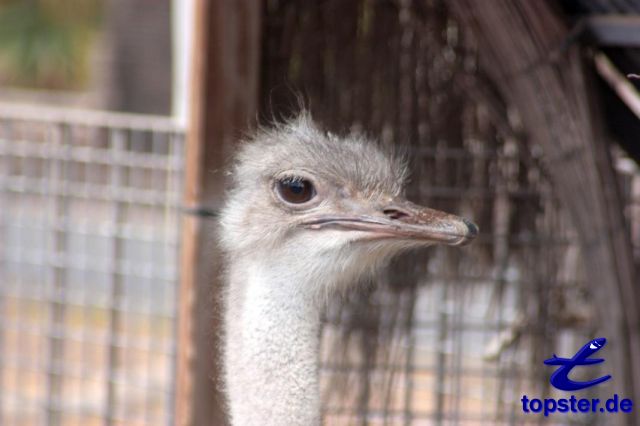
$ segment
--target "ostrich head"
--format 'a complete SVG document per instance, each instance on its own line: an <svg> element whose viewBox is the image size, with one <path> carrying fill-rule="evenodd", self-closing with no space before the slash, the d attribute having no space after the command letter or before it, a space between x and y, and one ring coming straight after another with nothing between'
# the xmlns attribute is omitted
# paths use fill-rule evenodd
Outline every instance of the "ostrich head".
<svg viewBox="0 0 640 426"><path fill-rule="evenodd" d="M397 253L409 248L435 244L462 245L471 241L479 230L468 220L411 203L404 198L403 189L407 173L406 165L401 159L359 136L341 138L319 131L308 115L303 113L295 120L271 129L263 129L240 148L232 175L233 187L222 215L222 243L230 258L247 257L270 258L279 275L302 271L309 276L316 274L325 277L322 281L339 287L376 268Z"/></svg>
<svg viewBox="0 0 640 426"><path fill-rule="evenodd" d="M221 216L221 242L227 258L227 281L224 364L231 418L234 425L317 425L320 421L320 400L318 386L318 353L321 307L331 294L345 288L402 250L437 243L460 245L469 242L478 232L476 226L464 219L410 203L401 195L407 170L402 162L358 136L339 138L320 132L304 113L297 120L269 129L263 129L240 147L232 173L233 183Z"/></svg>

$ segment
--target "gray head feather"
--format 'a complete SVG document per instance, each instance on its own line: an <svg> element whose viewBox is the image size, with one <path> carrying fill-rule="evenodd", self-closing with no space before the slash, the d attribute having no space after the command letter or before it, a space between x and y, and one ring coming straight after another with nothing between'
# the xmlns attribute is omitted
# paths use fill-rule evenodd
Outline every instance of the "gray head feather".
<svg viewBox="0 0 640 426"><path fill-rule="evenodd" d="M302 112L298 117L290 121L265 128L261 128L250 137L240 143L231 173L232 184L222 216L221 222L223 229L222 239L223 247L229 252L248 250L267 244L273 245L295 222L298 212L285 209L273 199L272 188L275 179L284 174L303 173L331 188L333 194L345 194L370 201L391 199L401 194L407 175L407 165L401 157L358 134L339 137L320 130L307 112ZM332 200L324 200L323 204L328 207Z"/></svg>

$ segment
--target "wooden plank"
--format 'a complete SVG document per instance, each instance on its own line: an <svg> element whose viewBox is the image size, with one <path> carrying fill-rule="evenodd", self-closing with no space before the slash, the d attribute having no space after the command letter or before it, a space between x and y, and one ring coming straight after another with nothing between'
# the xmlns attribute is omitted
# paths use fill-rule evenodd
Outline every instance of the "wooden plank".
<svg viewBox="0 0 640 426"><path fill-rule="evenodd" d="M602 115L594 93L593 71L587 67L578 45L565 46L570 33L550 2L522 0L491 0L484 2L469 0L454 0L449 3L467 34L479 42L481 68L491 76L504 97L517 108L525 125L530 142L542 148L544 163L550 174L556 194L567 209L579 238L585 262L585 274L599 320L595 332L608 338L611 343L607 348L607 368L614 378L608 390L635 400L640 398L640 312L637 308L640 294L628 229L623 214L624 209L603 128ZM640 425L640 413L635 409L631 414L608 419L611 424Z"/></svg>
<svg viewBox="0 0 640 426"><path fill-rule="evenodd" d="M594 61L597 72L607 83L620 99L639 120L640 118L640 94L633 84L621 73L618 70L605 54L601 53L597 53L594 57Z"/></svg>
<svg viewBox="0 0 640 426"><path fill-rule="evenodd" d="M190 114L188 119L184 205L186 211L217 210L222 200L225 183L223 172L226 161L233 149L234 142L256 115L259 64L261 3L257 0L196 0ZM220 254L215 246L216 234L215 222L195 214L185 214L182 225L181 279L179 291L179 311L178 316L175 415L175 425L221 425L226 423L223 397L220 393L221 383L218 355L221 325L220 288Z"/></svg>
<svg viewBox="0 0 640 426"><path fill-rule="evenodd" d="M599 46L606 47L640 47L640 15L596 15L585 18L585 35L586 39L593 42Z"/></svg>

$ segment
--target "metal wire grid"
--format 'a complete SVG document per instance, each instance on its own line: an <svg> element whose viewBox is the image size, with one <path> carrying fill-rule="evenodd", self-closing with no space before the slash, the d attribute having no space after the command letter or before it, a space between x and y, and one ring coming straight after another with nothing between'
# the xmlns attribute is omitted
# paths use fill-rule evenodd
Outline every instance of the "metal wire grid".
<svg viewBox="0 0 640 426"><path fill-rule="evenodd" d="M289 87L303 91L316 118L336 132L365 129L384 143L406 145L420 172L413 176L414 200L476 219L484 235L462 252L432 247L427 258L414 255L381 282L373 294L356 294L342 306L331 307L323 330L322 357L323 414L326 424L567 424L571 418L542 418L523 415L519 403L523 394L540 397L548 396L549 369L541 363L552 352L571 354L593 335L594 323L590 297L585 287L577 238L539 165L526 159L535 154L503 142L505 138L518 137L507 117L512 112L477 66L478 51L475 40L464 36L443 1L355 2L271 1L265 9L263 32L263 110L288 113L298 105ZM626 181L627 210L637 259L640 260L640 175L636 170ZM474 182L464 176L481 169L486 176ZM607 421L597 415L590 424Z"/></svg>
<svg viewBox="0 0 640 426"><path fill-rule="evenodd" d="M178 230L176 218L182 169L182 132L170 120L114 114L95 114L0 106L0 389L0 423L5 424L171 424L176 268ZM522 394L543 397L550 392L543 385L548 374L538 361L552 351L569 353L589 336L589 302L581 283L579 254L570 228L543 178L522 187L505 183L478 187L431 186L419 189L422 199L437 204L453 198L494 199L496 207L490 219L500 227L459 256L447 249L434 249L418 274L419 284L413 294L384 290L374 294L369 307L383 313L382 325L392 324L396 331L368 333L365 324L354 327L341 310L329 313L323 333L322 380L325 391L324 415L327 424L511 424L540 423L521 414L519 400ZM418 154L426 160L453 161L458 168L480 161L515 161L512 155L499 152L480 155L463 150L422 149ZM540 209L530 233L512 234L504 222L504 204L530 203ZM638 248L640 221L640 172L626 168L623 177L631 228ZM581 302L572 314L578 326L562 329L562 320L549 306L568 297ZM475 268L473 262L487 249L496 256L491 269ZM336 382L351 389L346 398L332 399L327 393ZM400 311L401 318L384 319L384 312L398 312L398 304L412 309ZM555 327L563 330L555 343L544 338ZM372 369L364 350L377 353ZM350 337L344 345L344 322L350 323ZM342 357L335 359L335 342L341 347ZM540 265L553 265L549 271L540 271ZM403 279L391 274L386 281Z"/></svg>
<svg viewBox="0 0 640 426"><path fill-rule="evenodd" d="M0 423L4 425L94 425L151 425L172 424L175 303L179 233L177 217L182 175L183 131L169 119L154 117L0 105L0 328Z"/></svg>
<svg viewBox="0 0 640 426"><path fill-rule="evenodd" d="M525 184L508 181L493 167L494 178L484 186L430 186L421 188L419 197L429 205L438 205L449 199L466 200L471 211L476 200L491 199L494 207L489 218L471 214L485 230L488 221L492 222L492 234L486 234L462 252L445 248L432 248L427 257L414 255L381 279L382 289L374 291L363 311L378 311L379 324L369 322L368 314L341 307L330 308L323 332L322 373L325 424L334 425L350 424L387 425L491 424L496 425L598 423L607 419L560 416L546 418L523 414L520 398L525 394L532 398L545 398L554 393L548 386L549 369L541 362L552 353L572 354L591 337L594 325L589 295L584 286L579 248L566 214L559 206L539 168L530 166ZM519 153L489 152L482 155L459 149L429 150L420 151L420 161L445 162L453 168L469 168L479 161L493 162L507 169L519 161ZM522 228L516 233L509 222L518 219L510 216L517 205L535 215L529 229ZM409 279L418 279L414 291L393 291L394 284ZM488 252L493 254L488 268L476 265Z"/></svg>

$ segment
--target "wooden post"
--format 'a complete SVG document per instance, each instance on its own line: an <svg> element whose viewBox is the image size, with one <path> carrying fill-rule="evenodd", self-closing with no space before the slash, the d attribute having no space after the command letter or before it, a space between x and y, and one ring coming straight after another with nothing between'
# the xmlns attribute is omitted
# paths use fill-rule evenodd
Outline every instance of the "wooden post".
<svg viewBox="0 0 640 426"><path fill-rule="evenodd" d="M218 353L221 322L220 293L221 286L219 252L215 247L216 231L215 222L196 213L204 209L217 211L221 203L224 190L224 167L238 136L256 117L259 66L261 1L256 0L195 0L195 17L191 95L186 148L184 199L185 213L182 224L181 276L179 292L176 381L175 425L221 425L226 423L223 398L220 394L220 369Z"/></svg>

